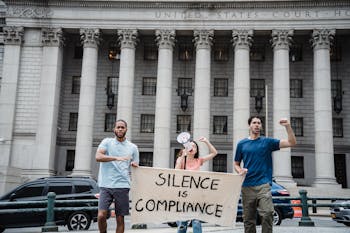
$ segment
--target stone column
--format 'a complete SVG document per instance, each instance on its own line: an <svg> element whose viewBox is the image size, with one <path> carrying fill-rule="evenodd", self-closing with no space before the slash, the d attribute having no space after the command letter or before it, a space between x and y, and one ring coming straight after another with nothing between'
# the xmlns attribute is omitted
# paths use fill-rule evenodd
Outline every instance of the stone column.
<svg viewBox="0 0 350 233"><path fill-rule="evenodd" d="M214 32L213 30L194 30L194 38L196 50L195 80L194 99L193 139L196 140L202 136L203 136L209 139L210 131L210 92L211 70L211 49ZM206 156L209 152L207 146L203 143L198 143L200 154L200 156ZM201 169L204 170L209 170L209 163L205 163Z"/></svg>
<svg viewBox="0 0 350 233"><path fill-rule="evenodd" d="M312 43L314 54L314 111L315 133L314 131L315 139L315 171L316 171L314 184L316 187L339 186L336 182L335 176L334 165L333 133L332 124L331 84L330 57L329 50L335 35L335 30L321 29L317 29L313 31L312 38Z"/></svg>
<svg viewBox="0 0 350 233"><path fill-rule="evenodd" d="M172 167L170 160L171 123L172 89L172 80L173 58L173 50L175 39L175 30L156 30L156 38L159 49L158 54L157 88L156 95L155 122L154 142L153 167Z"/></svg>
<svg viewBox="0 0 350 233"><path fill-rule="evenodd" d="M250 58L249 54L251 45L253 40L253 30L233 30L232 35L233 39L232 39L234 50L234 78L233 121L233 153L235 153L236 147L238 142L249 135L248 126L247 122L250 115L250 64L249 62Z"/></svg>
<svg viewBox="0 0 350 233"><path fill-rule="evenodd" d="M93 153L92 148L93 144L93 131L94 121L95 103L96 85L97 71L98 51L98 47L100 39L100 29L81 29L80 32L82 42L84 47L83 56L81 78L81 83L79 101L78 123L76 144L75 159L73 174L75 176L91 176L91 162Z"/></svg>
<svg viewBox="0 0 350 233"><path fill-rule="evenodd" d="M54 165L56 145L57 125L60 92L61 82L63 46L63 34L61 28L43 28L42 31L43 55L41 72L40 95L39 109L37 131L36 138L37 152L35 156L33 156L34 160L33 164L35 169L33 172L39 177L55 175Z"/></svg>
<svg viewBox="0 0 350 233"><path fill-rule="evenodd" d="M273 30L272 33L273 63L273 137L280 139L284 139L288 138L285 128L279 124L279 120L282 118L290 119L290 84L289 61L289 49L292 42L293 30ZM296 186L296 183L293 181L291 173L291 148L285 148L273 153L273 173L277 181L287 186Z"/></svg>
<svg viewBox="0 0 350 233"><path fill-rule="evenodd" d="M119 75L118 96L117 115L117 119L121 119L125 120L128 124L128 130L127 135L130 140L132 137L132 132L133 126L132 121L133 105L134 87L135 65L135 48L138 34L137 30L132 29L132 30L127 29L123 30L118 30L119 41L121 46L121 51L120 66Z"/></svg>
<svg viewBox="0 0 350 233"><path fill-rule="evenodd" d="M3 27L4 45L3 69L0 96L0 139L1 137L0 146L0 167L1 171L0 182L0 193L3 193L11 188L11 184L16 182L13 180L18 180L21 175L21 171L11 166L11 157L13 141L13 133L15 118L16 103L17 89L19 76L20 60L21 48L24 32L23 27Z"/></svg>

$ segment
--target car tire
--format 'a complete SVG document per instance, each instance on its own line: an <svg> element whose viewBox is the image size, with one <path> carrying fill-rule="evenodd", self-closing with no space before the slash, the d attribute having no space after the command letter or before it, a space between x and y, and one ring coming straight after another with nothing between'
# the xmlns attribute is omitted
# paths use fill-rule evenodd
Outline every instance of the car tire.
<svg viewBox="0 0 350 233"><path fill-rule="evenodd" d="M350 227L350 222L343 222L343 224ZM1 232L1 231L0 230L0 232Z"/></svg>
<svg viewBox="0 0 350 233"><path fill-rule="evenodd" d="M282 215L280 210L276 208L275 209L273 215L273 225L280 225L282 221Z"/></svg>
<svg viewBox="0 0 350 233"><path fill-rule="evenodd" d="M91 222L91 218L90 215L85 212L73 212L69 217L67 222L67 226L69 230L75 230L73 231L80 230L88 230L90 226Z"/></svg>

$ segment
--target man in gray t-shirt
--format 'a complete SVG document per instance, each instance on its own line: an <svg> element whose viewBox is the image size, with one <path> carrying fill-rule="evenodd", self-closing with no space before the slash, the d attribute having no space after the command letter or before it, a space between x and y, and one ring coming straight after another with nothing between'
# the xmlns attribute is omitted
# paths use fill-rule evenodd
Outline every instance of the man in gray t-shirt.
<svg viewBox="0 0 350 233"><path fill-rule="evenodd" d="M112 138L105 138L98 147L96 154L96 161L101 162L99 171L98 184L100 188L99 206L98 215L98 224L100 232L103 233L107 231L107 224L106 220L109 207L114 200L115 204L115 209L117 225L116 233L124 233L124 216L129 214L129 197L130 181L129 170L130 166L137 167L139 162L139 152L137 146L126 139L127 123L123 120L117 120L115 123L114 132L116 137Z"/></svg>

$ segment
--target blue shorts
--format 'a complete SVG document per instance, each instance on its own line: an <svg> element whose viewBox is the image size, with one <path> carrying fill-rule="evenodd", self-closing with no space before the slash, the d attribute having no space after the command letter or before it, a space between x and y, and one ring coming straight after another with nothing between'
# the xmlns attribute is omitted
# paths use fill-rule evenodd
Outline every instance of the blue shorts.
<svg viewBox="0 0 350 233"><path fill-rule="evenodd" d="M101 187L100 190L99 205L98 203L99 210L108 210L113 201L114 201L115 207L115 212L116 216L122 216L129 215L129 188L105 188Z"/></svg>

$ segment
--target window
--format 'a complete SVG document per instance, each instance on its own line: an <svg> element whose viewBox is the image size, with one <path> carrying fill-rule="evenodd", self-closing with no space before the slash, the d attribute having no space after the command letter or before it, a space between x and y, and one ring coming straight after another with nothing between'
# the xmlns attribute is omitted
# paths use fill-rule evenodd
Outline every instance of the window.
<svg viewBox="0 0 350 233"><path fill-rule="evenodd" d="M179 47L179 60L184 61L189 61L193 59L193 45L191 44L180 44Z"/></svg>
<svg viewBox="0 0 350 233"><path fill-rule="evenodd" d="M153 167L153 153L151 152L140 152L140 158L139 165L142 166Z"/></svg>
<svg viewBox="0 0 350 233"><path fill-rule="evenodd" d="M106 113L105 116L105 127L104 131L107 132L113 132L114 127L116 119L116 114L114 113Z"/></svg>
<svg viewBox="0 0 350 233"><path fill-rule="evenodd" d="M112 94L110 93L117 94L118 92L118 79L119 81L118 77L112 76L107 78L107 94Z"/></svg>
<svg viewBox="0 0 350 233"><path fill-rule="evenodd" d="M229 51L228 53L229 49L228 46L215 46L214 49L213 54L214 52L214 61L219 61L223 62L224 61L228 61L229 59Z"/></svg>
<svg viewBox="0 0 350 233"><path fill-rule="evenodd" d="M80 45L76 45L74 49L74 59L82 59L83 55L83 46L79 44Z"/></svg>
<svg viewBox="0 0 350 233"><path fill-rule="evenodd" d="M155 116L150 114L142 114L141 117L141 125L140 130L141 128L141 133L154 133L154 130Z"/></svg>
<svg viewBox="0 0 350 233"><path fill-rule="evenodd" d="M341 118L334 118L332 119L333 123L333 137L343 137L343 119Z"/></svg>
<svg viewBox="0 0 350 233"><path fill-rule="evenodd" d="M65 171L73 171L74 167L75 159L75 150L67 150L66 157L66 162Z"/></svg>
<svg viewBox="0 0 350 233"><path fill-rule="evenodd" d="M79 94L80 92L80 83L81 77L79 76L73 76L72 79L72 89L71 93L74 94Z"/></svg>
<svg viewBox="0 0 350 233"><path fill-rule="evenodd" d="M213 134L227 134L227 116L214 116L213 119Z"/></svg>
<svg viewBox="0 0 350 233"><path fill-rule="evenodd" d="M295 45L291 46L289 53L289 61L291 62L295 62L302 61L302 44L293 44Z"/></svg>
<svg viewBox="0 0 350 233"><path fill-rule="evenodd" d="M258 96L258 92L262 97L265 97L265 80L263 79L251 79L251 84L250 97L254 97Z"/></svg>
<svg viewBox="0 0 350 233"><path fill-rule="evenodd" d="M185 93L190 96L192 96L192 79L190 78L179 78L178 81L178 96L179 96L184 93Z"/></svg>
<svg viewBox="0 0 350 233"><path fill-rule="evenodd" d="M142 95L146 95L155 96L156 94L156 78L154 77L144 77L143 80Z"/></svg>
<svg viewBox="0 0 350 233"><path fill-rule="evenodd" d="M191 132L191 116L189 115L178 115L177 118L177 130L178 134L180 132Z"/></svg>
<svg viewBox="0 0 350 233"><path fill-rule="evenodd" d="M213 171L216 172L227 172L227 155L225 154L219 154L213 158Z"/></svg>
<svg viewBox="0 0 350 233"><path fill-rule="evenodd" d="M68 131L77 131L78 115L78 113L70 113L69 120L69 127Z"/></svg>
<svg viewBox="0 0 350 233"><path fill-rule="evenodd" d="M304 157L300 156L291 156L292 173L292 177L295 178L304 178Z"/></svg>
<svg viewBox="0 0 350 233"><path fill-rule="evenodd" d="M55 195L71 194L72 192L72 184L67 182L50 182L49 186L48 193L50 192L54 192L57 194Z"/></svg>
<svg viewBox="0 0 350 233"><path fill-rule="evenodd" d="M25 187L17 191L16 192L16 199L21 198L31 197L38 196L42 196L44 187L45 185L44 183L40 183L38 184L32 184Z"/></svg>
<svg viewBox="0 0 350 233"><path fill-rule="evenodd" d="M337 95L340 96L342 95L342 81L340 80L331 80L331 92L332 98L336 97Z"/></svg>
<svg viewBox="0 0 350 233"><path fill-rule="evenodd" d="M74 183L75 191L75 193L92 193L92 192L94 189L95 188L91 186L89 182L80 181L76 181L72 183Z"/></svg>
<svg viewBox="0 0 350 233"><path fill-rule="evenodd" d="M303 85L302 80L298 79L291 79L290 82L290 97L293 98L302 98L303 96Z"/></svg>
<svg viewBox="0 0 350 233"><path fill-rule="evenodd" d="M297 117L291 117L291 126L294 132L295 136L303 136L303 118Z"/></svg>
<svg viewBox="0 0 350 233"><path fill-rule="evenodd" d="M265 47L261 46L252 46L250 50L250 60L253 61L264 61L265 59Z"/></svg>
<svg viewBox="0 0 350 233"><path fill-rule="evenodd" d="M228 96L228 79L224 78L216 78L218 79L214 79L214 96L220 97L224 97Z"/></svg>
<svg viewBox="0 0 350 233"><path fill-rule="evenodd" d="M156 45L150 44L145 44L144 47L144 60L157 60L158 58L158 53Z"/></svg>

